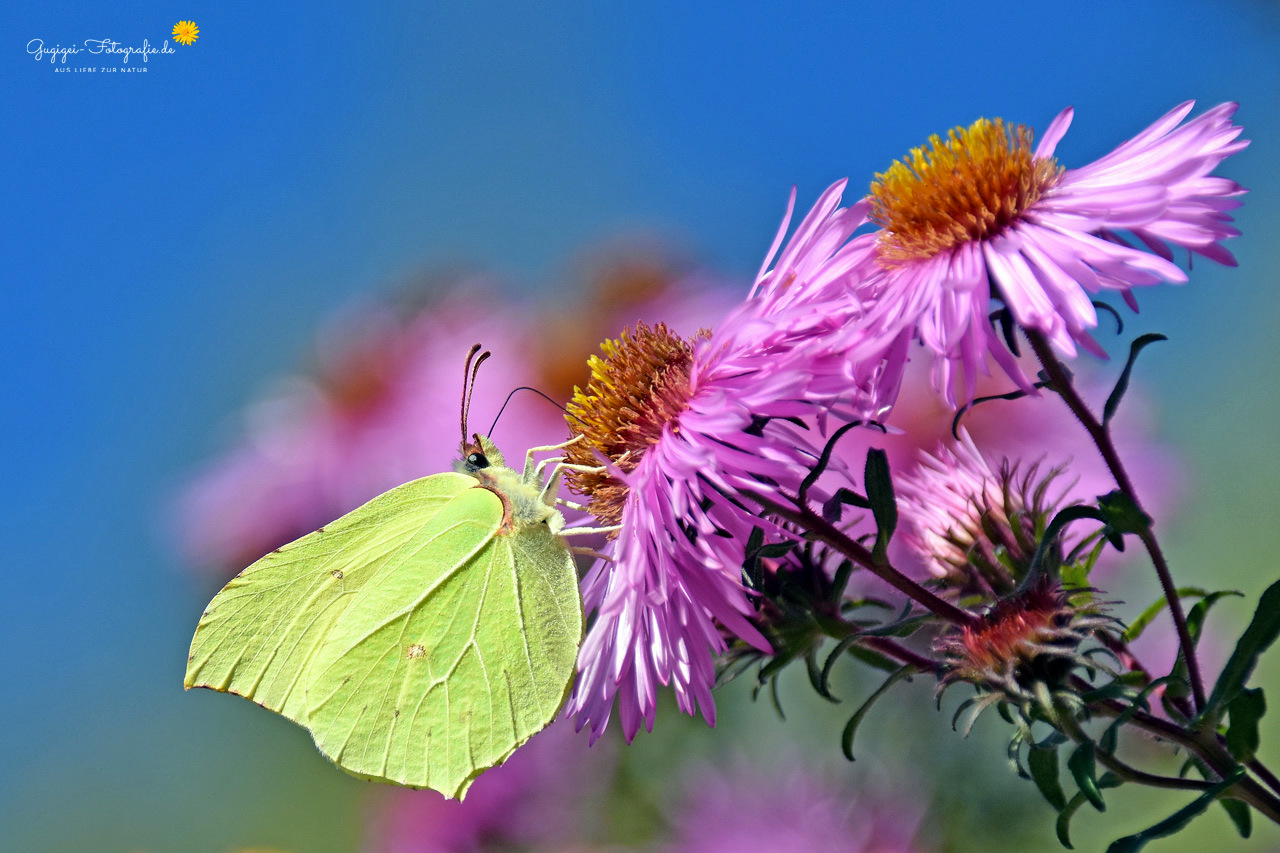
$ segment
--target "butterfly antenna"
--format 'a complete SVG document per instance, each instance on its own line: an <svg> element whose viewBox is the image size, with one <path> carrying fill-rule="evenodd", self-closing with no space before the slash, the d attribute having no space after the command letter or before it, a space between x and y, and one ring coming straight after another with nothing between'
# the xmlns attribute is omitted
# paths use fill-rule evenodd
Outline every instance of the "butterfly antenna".
<svg viewBox="0 0 1280 853"><path fill-rule="evenodd" d="M476 354L481 350L481 344L477 343L470 348L464 364L464 370L462 398L460 412L460 422L462 442L465 447L467 440L467 428L470 405L474 390L474 386L480 365L491 356L491 352L486 350L476 358Z"/></svg>
<svg viewBox="0 0 1280 853"><path fill-rule="evenodd" d="M520 391L531 391L545 399L558 409L562 411L567 417L571 417L577 420L585 426L585 422L567 410L564 406L548 395L538 389L528 386L520 386L511 391L497 414L488 434L491 436L499 418L514 395Z"/></svg>

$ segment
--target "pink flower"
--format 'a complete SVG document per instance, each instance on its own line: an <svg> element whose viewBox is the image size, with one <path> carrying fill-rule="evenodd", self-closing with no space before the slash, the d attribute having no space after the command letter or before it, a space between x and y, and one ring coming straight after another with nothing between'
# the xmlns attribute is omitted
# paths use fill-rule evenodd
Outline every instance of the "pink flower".
<svg viewBox="0 0 1280 853"><path fill-rule="evenodd" d="M562 720L535 736L502 765L485 772L472 786L465 800L449 800L432 791L388 790L377 805L364 850L368 853L471 853L478 850L520 848L564 849L583 837L599 834L601 814L616 760L614 749L597 747L590 750L584 738L575 737L572 726Z"/></svg>
<svg viewBox="0 0 1280 853"><path fill-rule="evenodd" d="M900 544L923 560L928 571L937 578L960 577L964 583L973 572L982 586L993 582L986 574L1008 574L990 552L997 543L989 541L989 530L994 527L1007 532L1000 543L1016 562L1024 562L1035 550L1035 521L1045 521L1038 507L1026 506L1025 494L1018 493L1016 476L1005 476L993 469L962 427L959 441L945 445L930 453L922 453L915 468L897 480L896 487L902 530ZM1018 516L1024 510L1032 510L1027 531ZM1009 591L1001 585L995 586L998 593ZM1049 511L1054 507L1050 496Z"/></svg>
<svg viewBox="0 0 1280 853"><path fill-rule="evenodd" d="M921 816L921 807L909 798L842 790L819 775L795 765L767 770L742 764L726 772L705 772L689 789L689 795L675 817L674 839L663 849L664 853L744 853L761 850L776 853L908 853L927 849L914 839Z"/></svg>
<svg viewBox="0 0 1280 853"><path fill-rule="evenodd" d="M735 301L723 284L700 272L675 278L664 261L629 255L626 270L645 284L639 287L611 265L611 275L598 275L587 294L571 308L590 317L562 315L569 327L585 332L588 343L565 339L558 317L546 318L515 302L486 278L466 278L408 310L380 303L337 317L318 335L314 371L281 380L272 394L254 403L245 414L245 438L196 477L180 501L180 535L191 564L227 577L272 549L305 534L387 490L415 478L448 470L457 455L461 358L473 342L482 342L494 351L475 390L471 426L486 431L510 390L526 384L551 393L580 380L565 362L578 369L602 330L659 313L677 328L693 333ZM528 447L560 441L565 432L553 407L528 395L514 397L493 438L516 461Z"/></svg>
<svg viewBox="0 0 1280 853"><path fill-rule="evenodd" d="M876 250L880 268L864 286L880 295L872 325L888 333L905 325L935 354L935 383L955 405L956 368L964 369L963 398L971 398L987 353L1021 386L1028 382L988 321L993 296L1004 302L1019 325L1043 333L1062 353L1075 356L1077 343L1104 358L1105 354L1087 330L1098 324L1091 294L1116 290L1133 306L1132 287L1188 279L1172 261L1171 244L1227 265L1235 261L1220 242L1239 233L1228 224L1244 189L1232 181L1209 174L1223 159L1248 145L1231 120L1236 104L1222 104L1179 127L1194 104L1187 101L1102 159L1079 169L1062 170L1052 155L1073 117L1069 108L1056 118L1033 153L1031 130L985 119L952 131L946 141L932 136L929 150L918 148L877 178L870 193L871 219L881 225ZM1130 247L1116 233L1128 231L1155 255Z"/></svg>
<svg viewBox="0 0 1280 853"><path fill-rule="evenodd" d="M607 458L608 470L572 474L570 488L588 496L592 514L621 528L607 547L612 560L596 565L584 581L584 601L595 617L579 655L580 675L567 709L598 738L617 700L624 733L631 740L642 722L652 729L658 684L673 686L680 710L714 721L714 655L725 649L721 627L764 651L769 645L747 618L754 612L740 581L744 544L755 526L777 533L750 504L750 494L767 483L794 493L821 447L791 421L835 411L844 418L880 418L889 410L904 361L905 337L886 346L859 332L850 320L862 307L849 299L848 267L865 261L865 250L846 246L863 213L838 207L843 181L824 194L768 272L762 272L749 297L712 333L684 341L662 326L642 325L603 347L605 356L592 358L593 379L570 406L569 426L585 439L566 452L571 462L590 467ZM790 219L790 209L768 258L775 256Z"/></svg>
<svg viewBox="0 0 1280 853"><path fill-rule="evenodd" d="M181 505L181 531L193 563L221 574L232 573L275 547L304 534L385 491L412 479L445 471L458 454L458 406L461 359L473 342L484 341L495 352L478 384L471 415L475 428L486 431L507 394L519 385L538 384L524 357L532 331L482 281L471 280L409 317L382 306L344 319L320 338L318 370L312 375L288 378L274 395L254 405L247 413L247 440L212 465L189 487ZM557 441L563 434L552 406L516 399L508 409L493 439L515 457L529 446Z"/></svg>
<svg viewBox="0 0 1280 853"><path fill-rule="evenodd" d="M931 479L940 472L929 460L956 455L969 459L976 450L982 467L996 480L1005 462L1025 472L1035 464L1041 477L1058 468L1063 469L1048 493L1060 508L1072 503L1089 502L1117 487L1114 479L1089 437L1056 395L1049 393L1009 401L997 400L982 403L964 414L960 423L974 451L957 447L950 433L956 413L928 388L925 365L913 361L888 422L889 434L866 430L852 432L842 439L837 452L848 468L859 472L870 446L887 451L898 498L904 498L909 480ZM1174 449L1158 440L1141 386L1135 379L1111 425L1115 442L1146 509L1154 516L1158 529L1175 518L1184 490L1185 465ZM889 552L897 567L919 578L942 575L942 566L912 541L913 522L905 508ZM1083 371L1075 377L1082 396L1097 408L1109 393L1114 372ZM935 498L930 514L957 508L955 492L930 486L918 489L921 498ZM1106 548L1092 576L1101 580L1126 558ZM1007 381L988 375L980 379L977 389L980 396L1008 391ZM884 595L887 591L873 578L853 585L857 595ZM923 537L944 535L936 523L921 520ZM869 519L862 519L854 529L855 535L874 531ZM979 464L965 465L965 482L974 481ZM988 495L996 493L991 478L987 478Z"/></svg>

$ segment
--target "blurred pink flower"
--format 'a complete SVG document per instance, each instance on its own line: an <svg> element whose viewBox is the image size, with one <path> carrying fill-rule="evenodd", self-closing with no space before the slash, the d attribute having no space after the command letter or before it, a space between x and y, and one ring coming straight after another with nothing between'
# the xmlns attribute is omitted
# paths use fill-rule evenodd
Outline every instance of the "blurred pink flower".
<svg viewBox="0 0 1280 853"><path fill-rule="evenodd" d="M561 387L582 365L604 332L659 312L675 327L689 334L722 315L735 298L719 280L697 271L675 278L656 257L646 267L637 259L599 279L581 299L548 318L502 293L493 281L476 277L460 280L408 311L382 303L339 316L317 335L316 365L311 373L289 377L245 412L245 439L195 477L180 501L179 533L190 564L226 577L274 548L307 533L377 495L414 478L449 470L459 451L458 423L462 358L473 343L481 342L494 352L476 386L471 414L472 430L486 431L508 393L522 385L534 386L561 400L573 389ZM515 465L528 447L559 442L567 437L561 416L549 404L528 394L514 396L492 438ZM564 319L583 341L554 332ZM571 317L580 307L589 317Z"/></svg>
<svg viewBox="0 0 1280 853"><path fill-rule="evenodd" d="M1030 129L985 119L952 131L946 141L936 136L876 178L871 190L872 219L881 226L877 247L880 269L867 286L884 294L870 323L885 328L911 327L935 357L934 381L954 405L957 367L964 370L963 400L974 396L977 376L989 355L1021 386L1029 384L989 322L992 296L1004 302L1019 325L1042 332L1060 352L1074 357L1077 344L1106 357L1088 331L1098 323L1090 295L1117 290L1132 305L1131 287L1188 280L1172 259L1171 244L1227 265L1236 261L1220 242L1240 233L1228 224L1244 190L1233 181L1208 174L1227 157L1247 146L1232 118L1236 104L1222 104L1179 127L1195 102L1186 102L1101 159L1079 169L1062 170L1052 155L1073 117L1069 107L1054 120L1033 152ZM1130 247L1116 232L1132 233L1154 254Z"/></svg>
<svg viewBox="0 0 1280 853"><path fill-rule="evenodd" d="M246 440L200 475L187 491L181 510L182 536L193 563L221 574L237 570L273 548L302 535L387 490L415 478L446 471L459 451L459 407L462 359L472 344L483 341L494 353L478 383L471 412L472 428L486 431L506 395L517 386L538 383L527 358L532 330L517 307L497 297L480 281L468 281L406 319L382 306L343 319L319 339L318 371L312 376L291 377L274 395L249 409ZM557 412L544 402L516 397L492 438L513 459L519 460L527 447L561 441L565 434Z"/></svg>
<svg viewBox="0 0 1280 853"><path fill-rule="evenodd" d="M915 839L923 808L910 797L879 790L873 794L864 789L856 792L836 786L819 773L796 764L765 769L742 763L728 770L705 772L696 778L674 820L674 837L662 853L884 853L906 853L928 849Z"/></svg>
<svg viewBox="0 0 1280 853"><path fill-rule="evenodd" d="M600 835L604 803L610 791L616 756L611 743L590 748L586 738L576 737L571 724L561 720L533 737L504 764L485 773L471 786L464 801L448 800L435 792L389 789L374 805L364 847L365 853L468 853L489 849L568 849L583 839Z"/></svg>

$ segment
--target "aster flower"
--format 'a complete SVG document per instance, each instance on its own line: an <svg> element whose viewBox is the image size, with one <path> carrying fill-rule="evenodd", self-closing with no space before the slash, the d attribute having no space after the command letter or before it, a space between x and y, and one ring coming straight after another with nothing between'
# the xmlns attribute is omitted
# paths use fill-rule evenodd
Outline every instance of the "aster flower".
<svg viewBox="0 0 1280 853"><path fill-rule="evenodd" d="M939 692L960 681L975 684L985 695L977 704L977 710L1003 699L1019 705L1043 700L1047 692L1074 705L1080 701L1069 689L1060 691L1070 673L1078 668L1094 671L1104 668L1094 659L1081 653L1083 644L1101 630L1117 626L1116 620L1105 613L1104 604L1091 597L1086 603L1074 603L1070 592L1046 581L998 601L975 625L952 629L936 641L936 650L944 656L944 668L940 677Z"/></svg>
<svg viewBox="0 0 1280 853"><path fill-rule="evenodd" d="M1037 536L1055 512L1059 496L1049 494L1058 469L1042 473L1038 463L1020 472L1017 465L1006 461L995 471L965 430L961 429L959 442L939 447L933 454L922 453L918 465L897 482L898 504L903 529L899 547L914 552L930 573L962 592L1008 593L1026 573L1037 546Z"/></svg>
<svg viewBox="0 0 1280 853"><path fill-rule="evenodd" d="M769 270L762 271L748 298L714 331L684 341L662 326L638 325L591 360L592 380L574 395L568 422L585 439L567 449L570 463L595 467L602 456L609 464L603 473L577 472L568 477L570 488L586 496L592 514L621 528L608 545L610 561L597 564L583 582L585 606L596 615L579 654L579 677L566 709L598 738L617 699L624 735L632 739L642 722L652 729L658 683L673 686L680 710L714 721L713 656L726 648L719 625L762 651L770 647L748 618L753 610L740 581L744 545L756 525L780 535L741 495L764 487L795 493L818 451L793 421L836 409L843 417L873 419L888 412L904 362L901 342L885 348L841 319L861 309L850 302L841 271L866 258L847 240L862 221L862 212L838 207L843 181L825 192ZM764 265L776 254L789 223L791 208Z"/></svg>
<svg viewBox="0 0 1280 853"><path fill-rule="evenodd" d="M1235 264L1221 241L1238 234L1229 214L1245 190L1233 181L1209 174L1223 159L1248 145L1231 120L1236 104L1222 104L1179 127L1195 102L1186 102L1104 157L1079 169L1062 169L1052 154L1073 119L1070 107L1055 119L1033 152L1031 130L985 119L951 131L945 141L936 136L875 179L870 194L870 218L881 226L875 250L880 269L866 285L881 296L872 324L889 331L905 323L935 355L935 383L955 404L956 367L964 368L964 398L971 398L988 352L1012 378L1026 388L1027 380L990 326L991 298L1000 298L1020 326L1043 333L1061 353L1074 356L1078 345L1106 357L1087 330L1098 324L1090 294L1116 290L1132 305L1131 287L1188 279L1172 261L1170 246L1180 246L1217 262ZM1129 246L1117 232L1129 232L1154 254Z"/></svg>
<svg viewBox="0 0 1280 853"><path fill-rule="evenodd" d="M1062 468L1065 473L1055 478L1052 494L1058 506L1091 501L1115 488L1115 479L1086 432L1062 411L1060 399L1051 394L982 404L965 413L961 425L983 460L983 467L998 479L1003 460L1025 472L1034 464L1042 474ZM927 459L950 452L937 449L953 445L951 431L956 412L928 388L927 366L917 359L908 365L902 389L886 422L890 432L855 431L842 439L836 452L856 471L871 446L886 450L899 494ZM1183 459L1155 436L1151 409L1136 378L1110 426L1113 439L1140 494L1148 497L1143 507L1162 524L1175 516L1185 492ZM945 575L925 550L912 546L910 518L905 517L889 548L895 565L916 578ZM1111 380L1087 369L1076 375L1076 383L1085 399L1104 399L1110 389ZM1000 394L1010 389L1003 376L981 376L977 387L978 395ZM1109 549L1102 554L1091 576L1098 579L1127 558ZM874 532L868 521L855 522L855 535ZM876 594L855 580L854 595Z"/></svg>

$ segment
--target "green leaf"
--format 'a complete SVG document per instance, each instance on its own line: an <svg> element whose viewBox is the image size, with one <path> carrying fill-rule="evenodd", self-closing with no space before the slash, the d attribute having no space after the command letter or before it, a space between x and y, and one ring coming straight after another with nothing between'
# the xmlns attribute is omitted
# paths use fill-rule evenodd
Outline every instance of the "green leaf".
<svg viewBox="0 0 1280 853"><path fill-rule="evenodd" d="M1266 711L1266 703L1262 688L1243 689L1227 706L1230 724L1226 734L1226 743L1229 751L1236 760L1243 763L1253 760L1260 744L1259 721Z"/></svg>
<svg viewBox="0 0 1280 853"><path fill-rule="evenodd" d="M1197 648L1201 636L1206 618L1212 605L1225 596L1244 596L1240 592L1232 590L1224 590L1210 593L1194 605L1188 613L1186 619L1189 635L1193 649ZM1162 698L1167 705L1169 699L1184 698L1189 695L1189 675L1184 650L1179 647L1172 674L1184 681L1188 681L1186 691L1181 691L1181 685L1171 690Z"/></svg>
<svg viewBox="0 0 1280 853"><path fill-rule="evenodd" d="M863 663L887 673L892 673L897 671L901 665L899 662L872 650L855 644L847 651L848 655Z"/></svg>
<svg viewBox="0 0 1280 853"><path fill-rule="evenodd" d="M1223 796L1218 801L1228 815L1241 837L1248 838L1251 834L1252 829L1251 810L1247 804L1230 796ZM1212 782L1215 777L1204 762L1193 756L1186 761L1178 774L1180 778L1185 777L1188 770L1194 767L1202 778Z"/></svg>
<svg viewBox="0 0 1280 853"><path fill-rule="evenodd" d="M828 688L826 674L818 665L817 660L818 648L814 647L805 655L806 669L812 685L817 693L825 699L833 703L839 703L839 699L831 694Z"/></svg>
<svg viewBox="0 0 1280 853"><path fill-rule="evenodd" d="M1155 342L1167 340L1167 336L1156 333L1149 333L1138 337L1131 344L1129 356L1119 378L1104 405L1103 414L1103 428L1107 427L1114 416L1129 385L1132 371L1137 358L1141 351L1147 346Z"/></svg>
<svg viewBox="0 0 1280 853"><path fill-rule="evenodd" d="M1092 741L1085 741L1076 748L1068 759L1067 766L1082 793L1097 810L1101 812L1107 810L1101 794L1096 777L1095 746Z"/></svg>
<svg viewBox="0 0 1280 853"><path fill-rule="evenodd" d="M1104 520L1100 510L1094 507L1079 505L1072 505L1057 513L1047 526L1034 554L1026 575L1019 586L1020 590L1026 589L1038 582L1043 572L1043 562L1049 550L1053 546L1062 530L1069 524L1084 519Z"/></svg>
<svg viewBox="0 0 1280 853"><path fill-rule="evenodd" d="M839 440L852 429L862 425L862 421L856 420L845 424L836 430L828 440L817 462L802 482L798 491L799 501L802 505L806 503L808 490L814 485L829 464L832 455Z"/></svg>
<svg viewBox="0 0 1280 853"><path fill-rule="evenodd" d="M886 452L881 449L873 448L868 450L864 471L864 483L877 528L877 535L872 557L879 563L887 563L887 547L896 528L898 517L898 511Z"/></svg>
<svg viewBox="0 0 1280 853"><path fill-rule="evenodd" d="M1227 596L1243 597L1244 593L1237 590L1222 590L1208 594L1191 609L1187 616L1188 629L1194 644L1199 640L1208 611L1216 602Z"/></svg>
<svg viewBox="0 0 1280 853"><path fill-rule="evenodd" d="M1028 754L1028 769L1032 778L1040 792L1055 810L1061 812L1066 806L1067 802L1059 781L1058 747L1047 748L1031 745Z"/></svg>
<svg viewBox="0 0 1280 853"><path fill-rule="evenodd" d="M788 540L780 542L766 545L759 548L756 555L761 558L776 559L782 558L788 554L795 548L798 543L794 540Z"/></svg>
<svg viewBox="0 0 1280 853"><path fill-rule="evenodd" d="M1167 599L1161 597L1145 609L1130 625L1123 635L1126 643L1130 643L1137 639L1151 622L1169 605ZM1179 598L1192 597L1203 597L1210 594L1207 590L1197 587L1182 587L1175 590Z"/></svg>
<svg viewBox="0 0 1280 853"><path fill-rule="evenodd" d="M855 712L851 717L844 728L841 738L842 749L846 758L850 761L855 760L852 750L852 745L857 728L874 702L887 692L893 685L904 679L908 679L916 670L914 666L907 664L897 669Z"/></svg>
<svg viewBox="0 0 1280 853"><path fill-rule="evenodd" d="M770 680L770 697L773 705L780 719L786 720L784 709L781 705L778 690L778 676L774 675Z"/></svg>
<svg viewBox="0 0 1280 853"><path fill-rule="evenodd" d="M1140 850L1150 841L1171 836L1182 829L1196 817L1203 813L1220 794L1238 782L1244 775L1244 768L1238 767L1224 779L1206 790L1192 802L1164 820L1139 833L1119 839L1108 847L1107 853L1135 853Z"/></svg>
<svg viewBox="0 0 1280 853"><path fill-rule="evenodd" d="M1067 804L1066 808L1061 811L1057 819L1055 828L1058 839L1062 845L1068 849L1074 849L1069 837L1069 827L1071 819L1081 806L1088 800L1083 792L1078 792ZM1118 787L1123 784L1123 780L1114 774L1108 772L1097 780L1098 789L1106 789Z"/></svg>
<svg viewBox="0 0 1280 853"><path fill-rule="evenodd" d="M829 678L835 664L859 639L859 635L853 634L840 640L825 661L820 674L820 684L829 692Z"/></svg>
<svg viewBox="0 0 1280 853"><path fill-rule="evenodd" d="M822 514L823 518L830 523L838 523L842 517L844 505L850 505L865 509L870 508L870 503L866 498L847 488L842 487L838 489L834 495L823 503Z"/></svg>
<svg viewBox="0 0 1280 853"><path fill-rule="evenodd" d="M1150 528L1152 521L1151 517L1141 510L1131 496L1119 490L1114 490L1098 497L1098 505L1104 521L1111 530L1118 534L1139 534Z"/></svg>
<svg viewBox="0 0 1280 853"><path fill-rule="evenodd" d="M1028 396L1028 392L1021 390L1017 390L1006 393L979 397L958 409L951 425L951 432L954 439L959 440L958 430L962 417L978 405L988 402L997 400L1012 401ZM1042 381L1032 384L1036 388L1046 388L1048 383ZM1016 353L1016 348L1012 350Z"/></svg>
<svg viewBox="0 0 1280 853"><path fill-rule="evenodd" d="M843 596L846 587L854 569L854 563L850 560L846 559L840 563L834 575L828 599L830 604L839 604Z"/></svg>
<svg viewBox="0 0 1280 853"><path fill-rule="evenodd" d="M1147 710L1149 706L1147 700L1152 693L1161 686L1178 682L1177 676L1169 675L1152 680L1116 718L1107 728L1099 740L1101 747L1105 753L1112 755L1115 751L1119 728L1135 715L1138 710Z"/></svg>
<svg viewBox="0 0 1280 853"><path fill-rule="evenodd" d="M1223 798L1218 801L1227 813L1240 836L1246 839L1250 837L1252 828L1251 811L1248 805L1242 801L1230 798Z"/></svg>
<svg viewBox="0 0 1280 853"><path fill-rule="evenodd" d="M1215 685L1202 716L1214 712L1231 703L1244 688L1260 656L1280 635L1280 581L1276 581L1262 594L1255 615L1241 637Z"/></svg>

